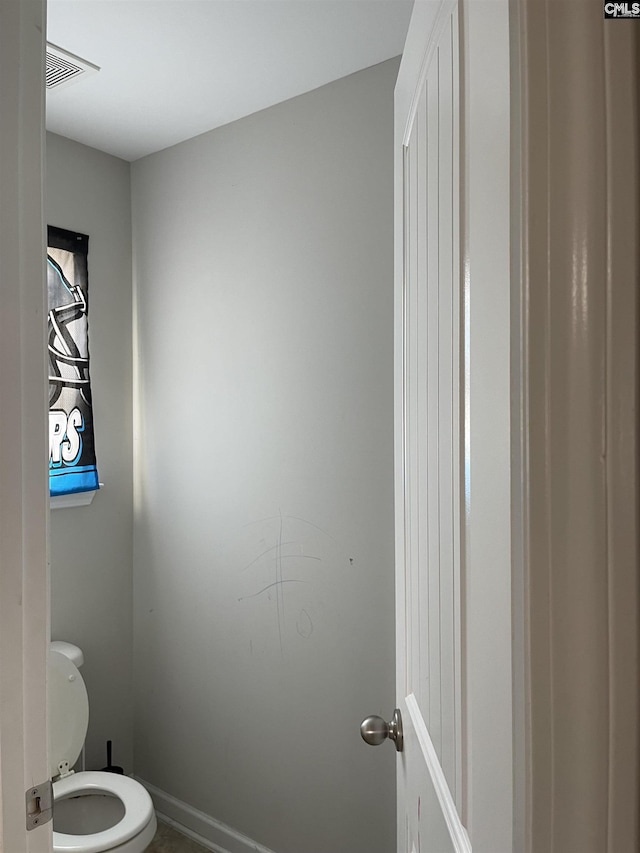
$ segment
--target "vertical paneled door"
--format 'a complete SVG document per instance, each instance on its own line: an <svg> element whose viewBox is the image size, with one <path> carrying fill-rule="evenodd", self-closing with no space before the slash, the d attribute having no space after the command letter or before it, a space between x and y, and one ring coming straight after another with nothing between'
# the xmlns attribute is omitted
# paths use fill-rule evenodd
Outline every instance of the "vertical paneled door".
<svg viewBox="0 0 640 853"><path fill-rule="evenodd" d="M499 5L468 0L416 1L397 84L395 112L395 340L397 703L402 718L403 748L398 754L398 853L511 852L511 700L509 446L509 354L508 61L496 69L481 68L508 45L508 26L490 19ZM506 93L506 115L496 108L484 116L477 99L497 91ZM488 374L502 397L480 389Z"/></svg>
<svg viewBox="0 0 640 853"><path fill-rule="evenodd" d="M444 853L471 849L460 818L462 797L461 666L461 509L463 489L461 367L464 363L461 332L459 130L459 32L457 3L441 6L425 53L414 75L414 90L402 115L395 116L401 136L395 169L400 170L402 244L397 295L397 398L396 402L398 629L399 639L398 682L404 737L400 774L399 851Z"/></svg>

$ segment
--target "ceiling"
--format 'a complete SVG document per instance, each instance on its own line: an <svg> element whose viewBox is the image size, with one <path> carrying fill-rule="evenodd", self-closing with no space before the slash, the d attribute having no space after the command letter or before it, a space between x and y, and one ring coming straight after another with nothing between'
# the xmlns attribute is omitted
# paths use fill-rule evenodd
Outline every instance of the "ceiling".
<svg viewBox="0 0 640 853"><path fill-rule="evenodd" d="M47 97L47 129L130 161L162 149L402 53L413 0L48 0L48 41L100 67L101 71L62 89L49 91Z"/></svg>

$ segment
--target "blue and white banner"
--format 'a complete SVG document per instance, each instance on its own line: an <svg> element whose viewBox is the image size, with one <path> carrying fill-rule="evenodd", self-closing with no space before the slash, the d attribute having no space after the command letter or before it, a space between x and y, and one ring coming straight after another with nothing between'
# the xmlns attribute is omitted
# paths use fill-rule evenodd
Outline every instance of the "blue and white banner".
<svg viewBox="0 0 640 853"><path fill-rule="evenodd" d="M47 258L48 311L49 407L49 468L51 496L64 495L99 489L94 444L92 406L89 370L88 327L88 236L49 226Z"/></svg>

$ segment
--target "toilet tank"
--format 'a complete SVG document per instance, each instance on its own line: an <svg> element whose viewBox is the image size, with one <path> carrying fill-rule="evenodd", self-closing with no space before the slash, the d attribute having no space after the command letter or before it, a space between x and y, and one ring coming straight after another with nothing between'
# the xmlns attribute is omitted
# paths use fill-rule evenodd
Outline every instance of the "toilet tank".
<svg viewBox="0 0 640 853"><path fill-rule="evenodd" d="M78 646L64 641L51 641L50 648L64 655L78 668L82 666L84 662L83 652Z"/></svg>

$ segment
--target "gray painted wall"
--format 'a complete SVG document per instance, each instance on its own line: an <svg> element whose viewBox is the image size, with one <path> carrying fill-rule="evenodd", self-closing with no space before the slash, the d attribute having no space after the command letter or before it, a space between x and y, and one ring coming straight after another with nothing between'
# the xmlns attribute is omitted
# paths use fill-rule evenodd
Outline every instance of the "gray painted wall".
<svg viewBox="0 0 640 853"><path fill-rule="evenodd" d="M359 722L369 713L390 714L394 700L394 649L392 413L392 95L398 64L394 59L132 164L138 363L135 532L135 773L158 787L281 853L388 853L395 848L395 751L365 747L358 734Z"/></svg>
<svg viewBox="0 0 640 853"><path fill-rule="evenodd" d="M87 767L96 769L105 765L105 740L114 740L114 761L132 772L132 532L133 516L131 467L132 449L131 237L130 164L51 133L47 135L46 217L49 224L89 234L90 347L96 444L100 477L105 485L89 507L53 510L51 516L52 637L77 643L85 652L85 665L82 672L90 698L90 722L86 746Z"/></svg>

